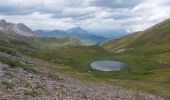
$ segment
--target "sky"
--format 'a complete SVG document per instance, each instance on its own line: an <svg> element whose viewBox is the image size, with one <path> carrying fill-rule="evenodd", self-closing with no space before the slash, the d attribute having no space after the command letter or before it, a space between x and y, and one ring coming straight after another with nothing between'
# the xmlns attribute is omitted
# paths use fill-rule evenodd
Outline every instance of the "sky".
<svg viewBox="0 0 170 100"><path fill-rule="evenodd" d="M130 33L138 31L141 31L170 17L170 0L0 0L0 19L4 19L10 22L17 23L24 23L34 30L38 29L51 30L55 29L64 30L79 26L89 31L94 32L99 34L106 33L116 34L123 33Z"/></svg>

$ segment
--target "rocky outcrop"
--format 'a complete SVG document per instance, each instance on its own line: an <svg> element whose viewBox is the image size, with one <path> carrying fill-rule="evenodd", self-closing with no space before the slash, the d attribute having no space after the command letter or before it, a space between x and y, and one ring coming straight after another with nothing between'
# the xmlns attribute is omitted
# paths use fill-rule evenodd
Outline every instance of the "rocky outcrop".
<svg viewBox="0 0 170 100"><path fill-rule="evenodd" d="M4 20L0 20L0 30L3 31L12 31L20 35L25 36L35 36L35 33L28 27L24 24L22 23L17 24L9 23Z"/></svg>
<svg viewBox="0 0 170 100"><path fill-rule="evenodd" d="M0 30L3 30L6 26L7 24L5 20L0 20Z"/></svg>

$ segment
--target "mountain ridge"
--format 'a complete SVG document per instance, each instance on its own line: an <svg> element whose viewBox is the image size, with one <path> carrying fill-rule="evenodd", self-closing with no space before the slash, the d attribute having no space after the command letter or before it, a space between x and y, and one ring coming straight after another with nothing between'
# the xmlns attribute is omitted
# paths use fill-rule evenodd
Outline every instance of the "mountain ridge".
<svg viewBox="0 0 170 100"><path fill-rule="evenodd" d="M0 30L3 31L7 31L14 32L22 36L36 36L35 32L33 32L30 28L25 25L26 24L20 23L16 24L7 22L6 21L2 19L1 21L0 19Z"/></svg>
<svg viewBox="0 0 170 100"><path fill-rule="evenodd" d="M102 44L101 45L105 48L111 51L114 51L119 49L128 48L137 48L142 47L142 48L146 47L147 48L156 47L157 45L157 49L162 49L160 48L164 45L167 45L168 47L170 40L170 29L169 31L170 23L170 19L168 19L164 21L149 28L143 31L133 33L119 38L108 41Z"/></svg>
<svg viewBox="0 0 170 100"><path fill-rule="evenodd" d="M79 45L79 39L75 37L68 36L60 38L54 37L43 37L39 36L28 27L25 24L21 23L15 24L4 21L6 20L1 20L0 23L0 42L4 44L10 44L10 45L15 47L18 46L22 46L26 47L26 46L30 48L43 48L50 49L63 47L68 46L74 46Z"/></svg>
<svg viewBox="0 0 170 100"><path fill-rule="evenodd" d="M85 30L79 27L75 27L77 28L72 28L65 31L61 30L36 30L35 32L39 34L37 35L44 36L57 37L61 37L70 36L81 38L80 39L88 42L92 42L92 44L100 43L101 42L107 39L107 38L100 36L92 34Z"/></svg>

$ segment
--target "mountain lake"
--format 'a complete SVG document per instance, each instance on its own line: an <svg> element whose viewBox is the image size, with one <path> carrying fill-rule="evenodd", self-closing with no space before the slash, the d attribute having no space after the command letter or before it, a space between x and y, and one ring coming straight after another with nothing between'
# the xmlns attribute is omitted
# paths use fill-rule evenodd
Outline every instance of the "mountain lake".
<svg viewBox="0 0 170 100"><path fill-rule="evenodd" d="M123 62L115 61L104 60L102 61L95 61L90 64L91 67L96 70L105 71L118 71L122 69L122 68L125 64Z"/></svg>

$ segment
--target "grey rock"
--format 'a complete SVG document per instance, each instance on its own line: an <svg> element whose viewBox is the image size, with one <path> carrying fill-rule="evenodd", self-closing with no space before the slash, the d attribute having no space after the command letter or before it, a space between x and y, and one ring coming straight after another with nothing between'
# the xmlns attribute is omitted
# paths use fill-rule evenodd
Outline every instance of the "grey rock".
<svg viewBox="0 0 170 100"><path fill-rule="evenodd" d="M4 20L0 20L0 30L6 31L10 31L11 32L12 31L22 36L36 36L34 32L28 27L24 24L22 23L16 24L7 22Z"/></svg>

